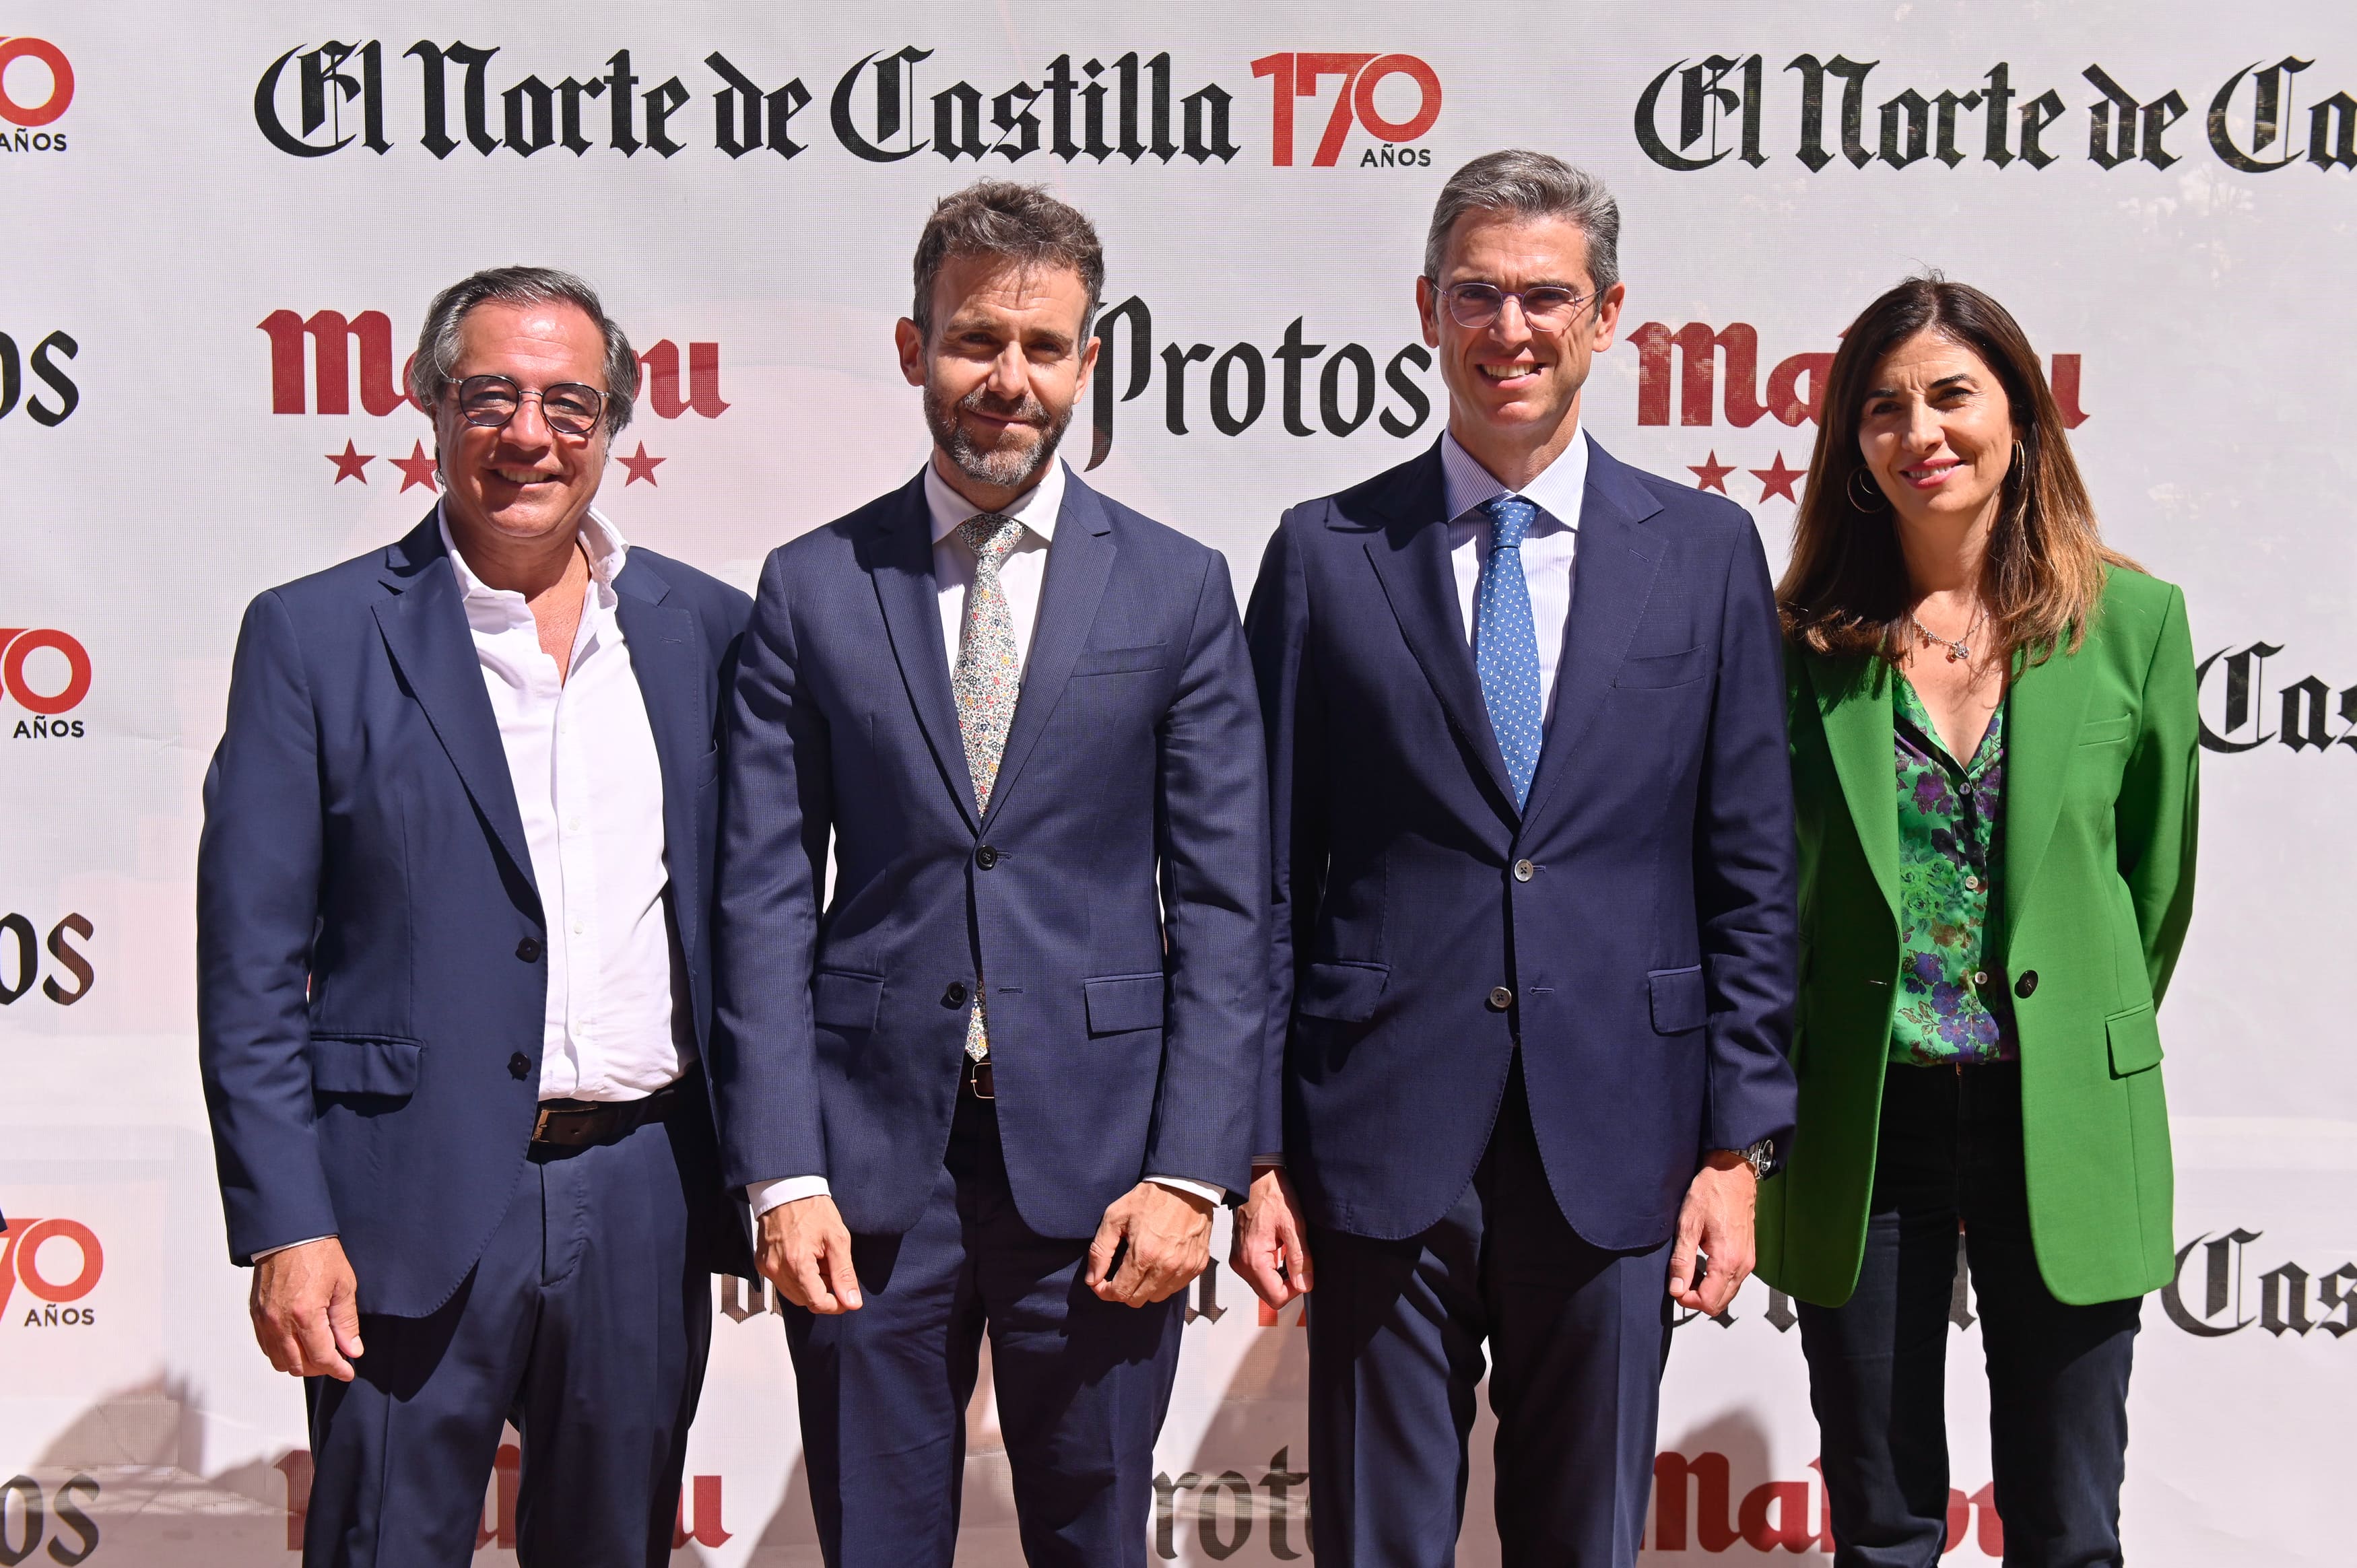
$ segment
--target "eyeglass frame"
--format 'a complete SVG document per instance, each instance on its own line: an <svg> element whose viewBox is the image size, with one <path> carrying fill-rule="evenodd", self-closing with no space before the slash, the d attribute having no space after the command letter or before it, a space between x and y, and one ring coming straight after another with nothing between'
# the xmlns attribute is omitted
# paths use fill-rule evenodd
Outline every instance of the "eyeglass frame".
<svg viewBox="0 0 2357 1568"><path fill-rule="evenodd" d="M448 382L448 389L462 420L470 427L504 430L522 411L525 399L540 400L543 406L542 418L553 434L586 440L595 435L604 422L611 394L585 383L565 381L537 390L526 388L511 377L497 373L485 373ZM578 389L597 398L597 406L587 429L580 431L565 430L548 421L545 400L548 392L565 388ZM504 418L494 422L478 418L467 410L463 390L467 385L480 382L501 382L513 391L517 400L515 408Z"/></svg>
<svg viewBox="0 0 2357 1568"><path fill-rule="evenodd" d="M1514 301L1527 326L1534 320L1523 296L1536 289L1566 289L1562 284L1539 284L1523 290L1508 290L1480 279L1464 279L1446 285L1426 274L1423 279L1434 291L1437 302L1444 306L1454 323L1469 332L1486 330L1497 321L1508 298ZM1499 297L1496 307L1487 319L1477 325L1464 321L1456 309L1456 290L1467 287L1492 290ZM1605 289L1594 288L1586 295L1574 295L1569 303L1570 316L1563 327L1546 330L1566 330L1576 324L1583 307L1601 298Z"/></svg>

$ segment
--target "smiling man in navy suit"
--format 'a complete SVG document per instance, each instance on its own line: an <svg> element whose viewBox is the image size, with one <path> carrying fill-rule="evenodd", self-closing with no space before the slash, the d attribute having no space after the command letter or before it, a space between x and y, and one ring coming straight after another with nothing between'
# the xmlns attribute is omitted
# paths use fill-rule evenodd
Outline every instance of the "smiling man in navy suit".
<svg viewBox="0 0 2357 1568"><path fill-rule="evenodd" d="M1254 1099L1265 1071L1267 866L1263 746L1251 667L1222 557L1097 493L1056 460L1056 446L1093 364L1103 255L1088 220L1035 188L986 181L942 200L919 240L912 314L897 327L902 372L921 392L935 446L923 471L895 491L774 552L763 573L733 706L717 916L720 1012L713 1060L727 1171L760 1212L759 1266L785 1294L814 1510L825 1561L835 1568L948 1568L955 1546L966 1406L986 1331L1024 1549L1032 1564L1144 1568L1155 1442L1173 1382L1186 1285L1206 1264L1213 1204L1248 1182Z"/></svg>
<svg viewBox="0 0 2357 1568"><path fill-rule="evenodd" d="M504 1423L521 1431L519 1562L571 1568L668 1563L686 1440L706 1360L714 1270L749 1271L740 1211L722 1188L701 1057L710 1014L705 919L717 826L718 713L749 605L742 592L627 542L593 506L614 434L630 420L637 359L586 282L551 268L503 267L463 279L430 305L409 381L436 425L442 499L401 542L256 597L239 637L225 731L208 777L198 872L199 1048L233 1259L254 1266L252 1318L271 1363L307 1379L313 1477L303 1545L305 1567L468 1563Z"/></svg>
<svg viewBox="0 0 2357 1568"><path fill-rule="evenodd" d="M1270 735L1276 972L1270 1029L1285 1065L1264 1099L1254 1191L1236 1234L1235 1266L1273 1305L1310 1289L1311 1481L1320 1568L1436 1568L1452 1562L1485 1344L1496 1416L1497 1516L1505 1562L1601 1567L1633 1563L1642 1532L1671 1307L1719 1311L1752 1266L1753 1187L1790 1133L1796 1091L1784 1055L1795 983L1794 847L1777 617L1759 536L1739 508L1620 464L1580 431L1580 388L1619 322L1618 208L1598 181L1546 156L1510 151L1476 159L1447 182L1433 217L1416 302L1450 396L1448 427L1432 450L1354 489L1291 510L1268 549L1247 619Z"/></svg>

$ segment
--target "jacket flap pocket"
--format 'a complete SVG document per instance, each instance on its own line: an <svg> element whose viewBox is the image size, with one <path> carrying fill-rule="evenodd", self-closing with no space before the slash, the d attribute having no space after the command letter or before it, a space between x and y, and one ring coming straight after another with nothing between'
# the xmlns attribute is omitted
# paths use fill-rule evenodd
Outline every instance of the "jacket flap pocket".
<svg viewBox="0 0 2357 1568"><path fill-rule="evenodd" d="M1657 1035L1674 1035L1702 1028L1706 1021L1706 997L1701 966L1648 972L1652 1025Z"/></svg>
<svg viewBox="0 0 2357 1568"><path fill-rule="evenodd" d="M2112 1074L2115 1079L2144 1071L2159 1065L2163 1055L2154 1007L2149 1004L2107 1017L2105 1023Z"/></svg>
<svg viewBox="0 0 2357 1568"><path fill-rule="evenodd" d="M1162 1027L1165 1017L1165 975L1160 972L1083 980L1089 1033L1095 1036Z"/></svg>
<svg viewBox="0 0 2357 1568"><path fill-rule="evenodd" d="M1388 966L1369 963L1339 961L1309 963L1298 984L1296 1010L1306 1016L1349 1023L1363 1022L1372 1016L1388 983Z"/></svg>
<svg viewBox="0 0 2357 1568"><path fill-rule="evenodd" d="M1160 668L1165 661L1167 643L1158 643L1122 648L1083 650L1071 671L1073 676L1143 671Z"/></svg>
<svg viewBox="0 0 2357 1568"><path fill-rule="evenodd" d="M415 1041L390 1036L313 1035L308 1050L314 1090L317 1093L404 1097L414 1093L420 1074L422 1048Z"/></svg>
<svg viewBox="0 0 2357 1568"><path fill-rule="evenodd" d="M814 975L813 991L813 1020L820 1026L838 1030L866 1031L874 1029L879 1015L883 983L882 977L846 972L820 970Z"/></svg>

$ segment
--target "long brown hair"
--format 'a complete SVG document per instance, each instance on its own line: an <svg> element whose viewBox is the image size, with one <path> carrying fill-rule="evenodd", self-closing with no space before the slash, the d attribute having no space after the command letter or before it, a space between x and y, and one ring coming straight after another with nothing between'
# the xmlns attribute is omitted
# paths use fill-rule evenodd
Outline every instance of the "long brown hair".
<svg viewBox="0 0 2357 1568"><path fill-rule="evenodd" d="M2014 317L1990 295L1936 274L1905 280L1869 305L1849 328L1830 366L1804 496L1798 510L1791 559L1776 592L1786 637L1821 654L1899 656L1912 595L1890 504L1865 463L1857 436L1875 371L1891 350L1921 332L1939 333L1973 350L1986 363L2008 396L2018 444L1983 560L1979 592L1991 628L1990 644L2009 665L2018 653L2040 663L2065 644L2075 652L2101 598L2107 567L2136 564L2105 545L2039 358Z"/></svg>

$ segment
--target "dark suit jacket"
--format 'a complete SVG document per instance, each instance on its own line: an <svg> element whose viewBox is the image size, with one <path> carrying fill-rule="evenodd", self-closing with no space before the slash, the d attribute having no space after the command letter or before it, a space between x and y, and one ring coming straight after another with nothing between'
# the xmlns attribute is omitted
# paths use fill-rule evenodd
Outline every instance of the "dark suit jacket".
<svg viewBox="0 0 2357 1568"><path fill-rule="evenodd" d="M479 1257L519 1181L536 1108L545 1003L545 929L507 763L447 553L433 514L398 543L261 595L247 609L234 661L226 728L208 775L198 875L199 1052L233 1259L328 1233L338 1233L357 1273L362 1311L421 1316L447 1301ZM716 827L718 703L749 606L745 595L683 564L634 546L616 584L619 618L659 751L672 900L701 1048L711 1016L705 912ZM712 1167L699 1228L713 1267L748 1264L740 1222Z"/></svg>
<svg viewBox="0 0 2357 1568"><path fill-rule="evenodd" d="M1228 573L1219 553L1069 480L1048 563L1026 673L986 815L978 818L953 702L921 478L772 553L764 570L731 711L717 912L719 1007L712 1064L729 1181L823 1174L854 1232L902 1232L917 1221L940 1167L963 1069L967 992L985 972L999 1121L1012 1192L1027 1225L1046 1237L1088 1237L1111 1201L1148 1174L1246 1187L1266 986L1265 800L1257 705ZM821 907L831 845L834 883Z"/></svg>
<svg viewBox="0 0 2357 1568"><path fill-rule="evenodd" d="M1632 469L1593 448L1579 524L1573 596L1550 725L1525 811L1517 811L1482 696L1450 570L1438 447L1351 490L1292 509L1271 542L1247 618L1270 734L1276 969L1271 1033L1283 1041L1284 1074L1264 1095L1262 1139L1278 1138L1312 1219L1347 1232L1396 1240L1431 1226L1465 1188L1490 1138L1518 1038L1536 1136L1557 1204L1582 1237L1605 1249L1644 1248L1666 1240L1702 1153L1789 1134L1795 1091L1784 1054L1795 984L1794 841L1777 620L1762 550L1748 516L1732 504Z"/></svg>

